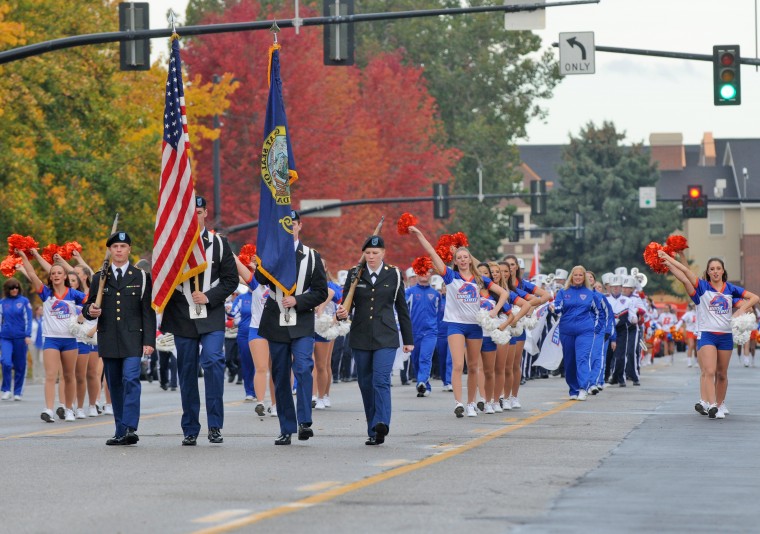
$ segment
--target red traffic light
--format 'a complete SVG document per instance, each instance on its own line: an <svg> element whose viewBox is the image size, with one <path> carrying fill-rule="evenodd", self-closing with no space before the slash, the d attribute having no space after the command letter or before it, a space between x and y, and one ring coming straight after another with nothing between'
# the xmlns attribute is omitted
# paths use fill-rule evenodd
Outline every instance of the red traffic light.
<svg viewBox="0 0 760 534"><path fill-rule="evenodd" d="M727 52L723 54L722 54L720 58L720 61L723 66L729 66L733 64L735 60L735 57L733 53Z"/></svg>
<svg viewBox="0 0 760 534"><path fill-rule="evenodd" d="M698 198L702 196L702 187L700 186L689 186L688 189L688 195L689 197L694 199Z"/></svg>

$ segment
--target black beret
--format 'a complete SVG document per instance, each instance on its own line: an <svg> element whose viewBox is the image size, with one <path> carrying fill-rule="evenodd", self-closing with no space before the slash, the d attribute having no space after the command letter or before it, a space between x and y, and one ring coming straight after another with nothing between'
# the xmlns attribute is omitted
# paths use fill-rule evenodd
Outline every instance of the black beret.
<svg viewBox="0 0 760 534"><path fill-rule="evenodd" d="M196 208L205 208L207 207L207 203L205 198L199 195L196 195L196 201L195 199L196 204Z"/></svg>
<svg viewBox="0 0 760 534"><path fill-rule="evenodd" d="M300 221L300 216L297 210L291 210L291 219Z"/></svg>
<svg viewBox="0 0 760 534"><path fill-rule="evenodd" d="M131 239L129 235L125 232L116 232L109 237L105 246L109 247L116 243L126 243L127 245L131 245Z"/></svg>
<svg viewBox="0 0 760 534"><path fill-rule="evenodd" d="M385 248L384 242L381 236L374 235L367 238L362 248L362 251L369 247L376 248Z"/></svg>

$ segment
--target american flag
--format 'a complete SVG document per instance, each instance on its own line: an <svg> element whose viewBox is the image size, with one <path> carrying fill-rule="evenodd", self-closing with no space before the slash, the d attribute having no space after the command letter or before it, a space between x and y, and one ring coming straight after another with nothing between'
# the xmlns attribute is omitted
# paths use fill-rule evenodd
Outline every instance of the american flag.
<svg viewBox="0 0 760 534"><path fill-rule="evenodd" d="M205 248L202 242L195 207L194 181L191 174L188 133L182 77L179 40L173 36L166 88L164 123L164 136L162 144L162 165L154 240L152 276L153 280L152 306L157 312L162 312L177 285L206 269Z"/></svg>

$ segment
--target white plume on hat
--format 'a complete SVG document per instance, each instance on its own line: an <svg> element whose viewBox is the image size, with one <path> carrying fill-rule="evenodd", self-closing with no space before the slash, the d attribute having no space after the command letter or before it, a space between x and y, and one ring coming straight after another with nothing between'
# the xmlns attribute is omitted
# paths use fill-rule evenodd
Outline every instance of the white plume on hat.
<svg viewBox="0 0 760 534"><path fill-rule="evenodd" d="M568 272L566 270L562 269L556 269L555 274L555 279L567 280L568 276Z"/></svg>
<svg viewBox="0 0 760 534"><path fill-rule="evenodd" d="M340 285L345 285L347 278L348 274L348 270L339 270L337 273L337 278Z"/></svg>
<svg viewBox="0 0 760 534"><path fill-rule="evenodd" d="M626 267L619 267L615 269L615 274L622 276L624 276L623 277L628 275L628 272Z"/></svg>

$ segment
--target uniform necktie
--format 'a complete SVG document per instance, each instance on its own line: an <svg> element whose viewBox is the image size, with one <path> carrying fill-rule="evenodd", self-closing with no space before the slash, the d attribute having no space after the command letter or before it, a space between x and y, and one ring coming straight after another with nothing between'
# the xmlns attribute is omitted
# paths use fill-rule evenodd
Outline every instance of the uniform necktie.
<svg viewBox="0 0 760 534"><path fill-rule="evenodd" d="M117 268L116 271L116 282L117 286L121 285L122 277L122 270L121 268Z"/></svg>
<svg viewBox="0 0 760 534"><path fill-rule="evenodd" d="M371 277L371 282L374 286L375 284L377 279L377 275L376 273L372 273L370 279Z"/></svg>

